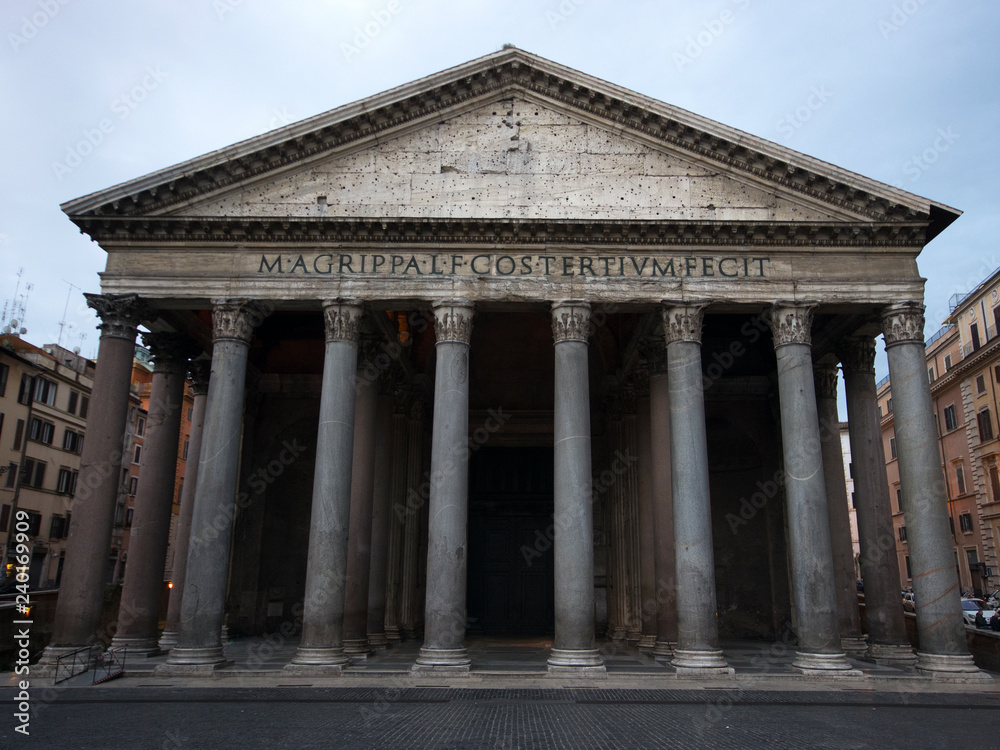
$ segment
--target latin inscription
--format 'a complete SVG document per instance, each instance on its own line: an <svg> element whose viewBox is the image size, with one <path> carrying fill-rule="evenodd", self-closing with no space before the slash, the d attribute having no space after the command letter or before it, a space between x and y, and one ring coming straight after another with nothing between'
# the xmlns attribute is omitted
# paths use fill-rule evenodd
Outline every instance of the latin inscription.
<svg viewBox="0 0 1000 750"><path fill-rule="evenodd" d="M682 277L761 278L767 275L771 258L747 255L729 256L606 255L562 255L440 254L320 253L291 255L262 255L257 273L271 275L289 275L460 276L611 277L677 278Z"/></svg>

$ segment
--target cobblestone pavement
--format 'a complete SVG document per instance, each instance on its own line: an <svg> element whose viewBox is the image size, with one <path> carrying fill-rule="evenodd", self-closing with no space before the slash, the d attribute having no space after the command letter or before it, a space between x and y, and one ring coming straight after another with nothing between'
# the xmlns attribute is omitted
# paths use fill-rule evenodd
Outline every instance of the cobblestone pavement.
<svg viewBox="0 0 1000 750"><path fill-rule="evenodd" d="M899 692L851 689L810 691L685 688L681 689L377 687L248 687L126 687L60 689L49 703L36 699L29 738L13 732L13 690L0 689L2 705L1 748L238 748L420 748L796 748L990 748L1000 710L1000 692Z"/></svg>

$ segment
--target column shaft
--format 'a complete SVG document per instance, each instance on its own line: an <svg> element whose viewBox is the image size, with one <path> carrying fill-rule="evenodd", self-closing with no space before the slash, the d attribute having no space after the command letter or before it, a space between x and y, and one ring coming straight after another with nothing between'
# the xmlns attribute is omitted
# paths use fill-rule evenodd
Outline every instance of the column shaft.
<svg viewBox="0 0 1000 750"><path fill-rule="evenodd" d="M552 312L555 343L554 464L554 520L555 638L548 662L549 672L605 672L603 662L595 646L594 546L593 531L590 399L589 388L588 347L590 307L586 302L553 302Z"/></svg>
<svg viewBox="0 0 1000 750"><path fill-rule="evenodd" d="M467 673L470 665L465 646L467 559L469 355L473 310L471 303L459 301L435 302L436 360L430 487L424 642L413 670L452 671Z"/></svg>
<svg viewBox="0 0 1000 750"><path fill-rule="evenodd" d="M188 357L195 352L184 337L173 334L143 334L144 342L150 347L155 364L152 379L144 445L143 464L138 483L130 541L128 567L123 586L116 632L111 647L127 647L130 655L142 657L161 653L157 642L159 610L163 584L169 534L184 388Z"/></svg>
<svg viewBox="0 0 1000 750"><path fill-rule="evenodd" d="M407 419L402 404L394 405L396 409L392 416L393 426L392 465L390 494L389 532L387 568L385 621L387 640L392 643L401 641L401 607L403 551L405 520L407 515L406 498L407 442Z"/></svg>
<svg viewBox="0 0 1000 750"><path fill-rule="evenodd" d="M417 637L420 627L418 616L418 580L421 519L422 510L427 505L429 494L429 484L423 481L424 431L424 404L418 400L413 403L408 425L406 483L406 497L404 505L402 568L400 588L400 623L401 635L408 640Z"/></svg>
<svg viewBox="0 0 1000 750"><path fill-rule="evenodd" d="M652 649L655 645L657 631L656 606L655 531L655 517L652 472L653 456L650 427L650 397L646 395L637 399L638 514L639 521L640 593L641 638L638 645L644 649Z"/></svg>
<svg viewBox="0 0 1000 750"><path fill-rule="evenodd" d="M719 645L706 430L701 359L702 306L664 307L664 323L667 345L670 425L670 457L674 528L674 545L677 587L676 603L678 627L677 644L672 662L679 675L727 674L732 671L725 662Z"/></svg>
<svg viewBox="0 0 1000 750"><path fill-rule="evenodd" d="M403 468L393 462L393 420L391 395L383 394L378 397L376 410L375 475L374 479L367 625L369 646L375 648L385 648L388 644L385 620L386 606L387 561L390 515L390 491L393 474Z"/></svg>

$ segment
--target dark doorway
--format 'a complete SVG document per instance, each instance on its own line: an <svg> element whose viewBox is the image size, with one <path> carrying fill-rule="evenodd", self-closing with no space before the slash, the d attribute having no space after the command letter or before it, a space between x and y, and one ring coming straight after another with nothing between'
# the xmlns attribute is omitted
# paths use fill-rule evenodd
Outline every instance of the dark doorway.
<svg viewBox="0 0 1000 750"><path fill-rule="evenodd" d="M489 635L550 635L554 629L553 521L553 448L483 448L473 454L470 467L468 588L468 612L471 632Z"/></svg>

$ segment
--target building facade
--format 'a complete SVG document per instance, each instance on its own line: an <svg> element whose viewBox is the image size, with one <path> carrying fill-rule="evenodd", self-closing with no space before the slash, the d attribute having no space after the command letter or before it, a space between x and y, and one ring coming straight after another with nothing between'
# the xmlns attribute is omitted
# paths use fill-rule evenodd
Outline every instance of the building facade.
<svg viewBox="0 0 1000 750"><path fill-rule="evenodd" d="M467 632L548 634L551 673L601 673L597 634L638 642L685 675L730 674L719 638L796 636L795 668L805 673L855 675L844 649L953 678L977 679L965 642L952 566L940 564L948 523L938 496L940 464L927 458L929 387L904 375L924 366L922 289L915 258L958 212L511 48L62 207L109 254L101 294L88 297L103 319L95 392L103 390L101 434L120 445L130 362L137 324L144 322L155 364L141 478L117 641L142 652L157 646L150 592L162 581L171 489L185 371L198 362L192 426L201 443L196 481L186 480L178 525L187 546L176 621L168 614L170 656L160 673L209 674L226 664L219 631L297 633L301 644L287 671L329 674L398 638L423 639L414 671L468 673ZM860 634L836 405L836 362L844 361L852 426L870 439L852 442L861 542L891 532L891 518L877 488L885 486L885 462L874 447L880 444L872 356L880 331L889 345L891 371L908 383L895 396L911 552L921 594L919 661L905 638L894 553L876 550L865 564L869 641ZM80 566L71 596L60 597L55 636L43 662L93 637L88 566ZM84 560L100 547L115 488L95 481L88 519L75 519L70 552ZM138 575L134 531L141 514L152 539Z"/></svg>

